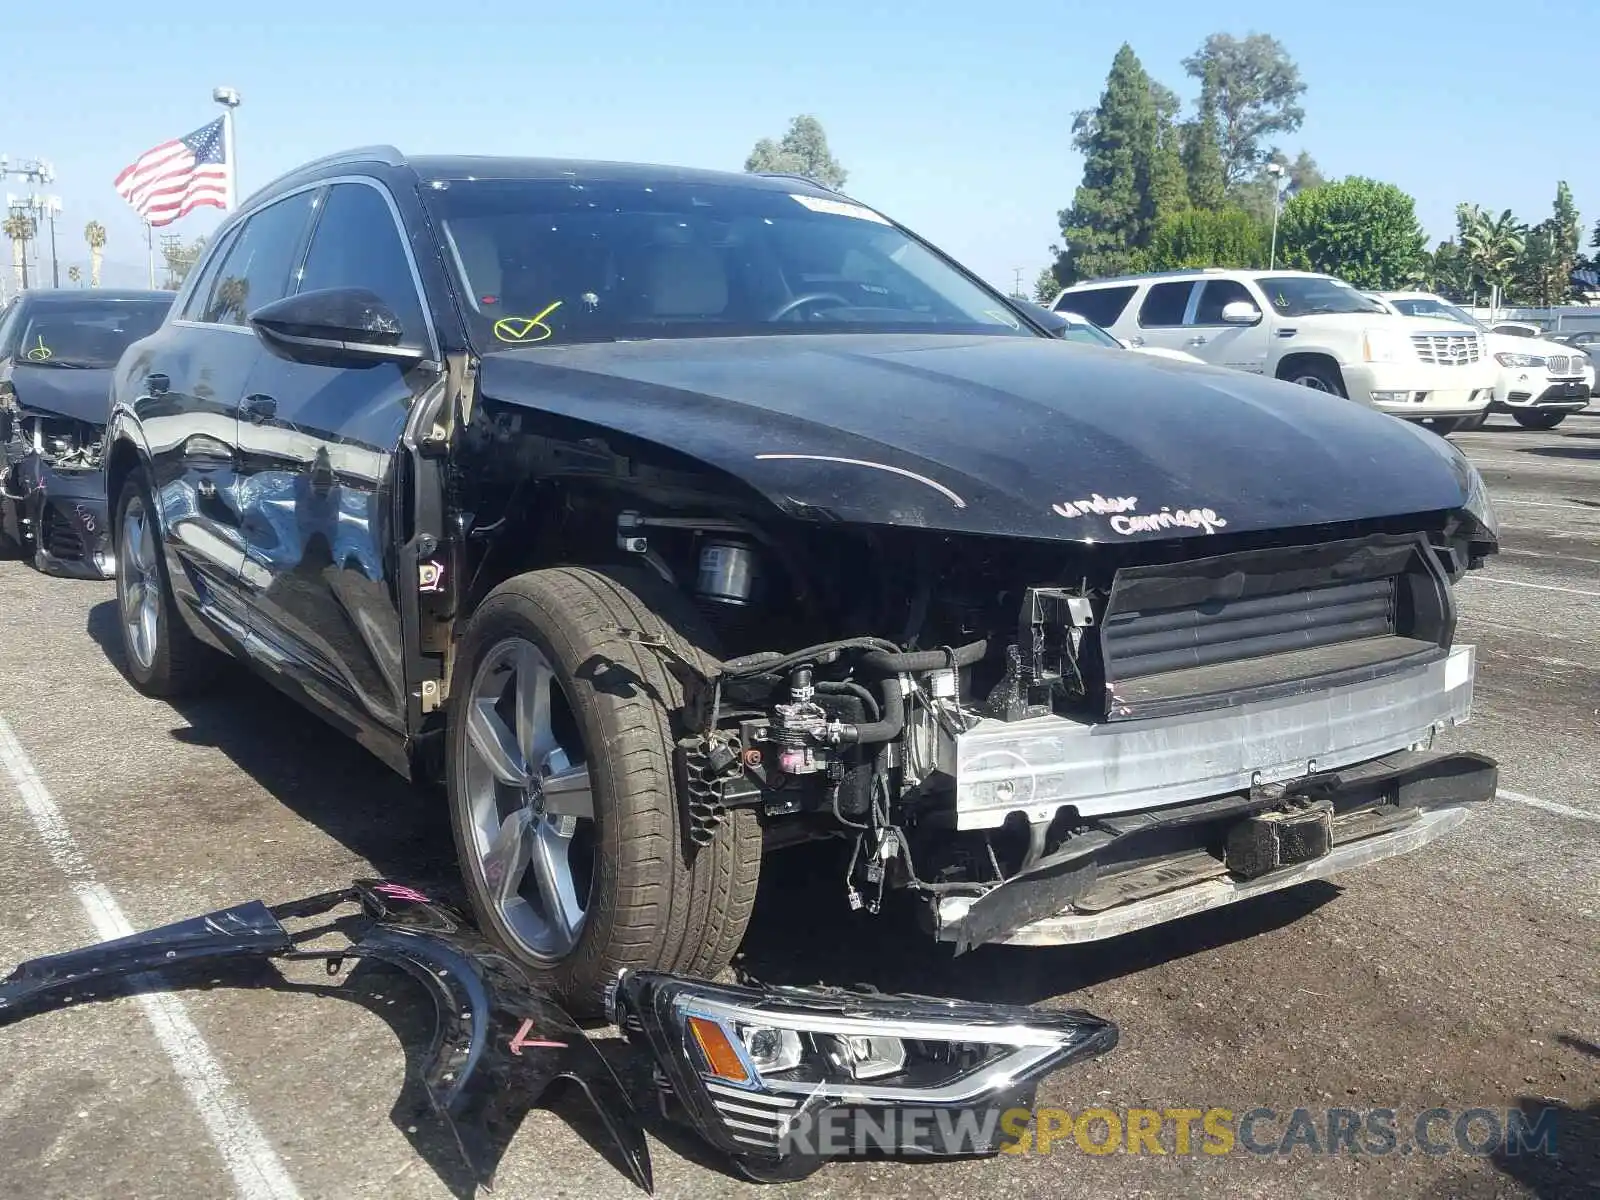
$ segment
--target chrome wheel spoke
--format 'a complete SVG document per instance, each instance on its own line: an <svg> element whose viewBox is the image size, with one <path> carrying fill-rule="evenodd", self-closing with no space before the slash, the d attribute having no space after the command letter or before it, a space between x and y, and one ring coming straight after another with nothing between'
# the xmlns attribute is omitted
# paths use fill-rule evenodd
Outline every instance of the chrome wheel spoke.
<svg viewBox="0 0 1600 1200"><path fill-rule="evenodd" d="M529 866L533 842L531 826L532 814L525 808L514 812L504 819L499 831L483 856L484 873L490 890L503 910L515 901Z"/></svg>
<svg viewBox="0 0 1600 1200"><path fill-rule="evenodd" d="M563 836L547 822L538 822L535 827L530 867L536 879L545 915L548 920L556 953L564 953L572 948L584 915L583 909L576 895L571 867L567 857L571 840Z"/></svg>
<svg viewBox="0 0 1600 1200"><path fill-rule="evenodd" d="M589 820L594 820L594 806L588 767L583 764L572 767L565 752L559 748L551 753L546 764L547 773L542 780L544 811L548 816Z"/></svg>
<svg viewBox="0 0 1600 1200"><path fill-rule="evenodd" d="M514 656L514 684L516 745L525 764L536 765L544 761L556 745L551 723L551 691L553 672L534 646L522 642Z"/></svg>
<svg viewBox="0 0 1600 1200"><path fill-rule="evenodd" d="M529 781L529 773L515 738L496 712L498 697L474 697L469 704L467 733L472 745L498 781L514 788L525 788Z"/></svg>

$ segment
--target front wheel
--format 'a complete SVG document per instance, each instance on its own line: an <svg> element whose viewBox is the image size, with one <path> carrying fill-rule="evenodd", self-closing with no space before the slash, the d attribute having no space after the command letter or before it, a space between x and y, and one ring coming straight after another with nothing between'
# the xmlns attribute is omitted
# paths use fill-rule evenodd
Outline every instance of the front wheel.
<svg viewBox="0 0 1600 1200"><path fill-rule="evenodd" d="M1466 418L1430 418L1428 424L1433 432L1443 437L1463 429L1465 425Z"/></svg>
<svg viewBox="0 0 1600 1200"><path fill-rule="evenodd" d="M1523 428L1540 431L1552 430L1561 424L1568 414L1561 411L1518 411L1513 414L1516 421Z"/></svg>
<svg viewBox="0 0 1600 1200"><path fill-rule="evenodd" d="M218 653L198 640L181 618L167 580L152 510L141 476L133 475L126 482L116 506L115 536L117 605L126 672L136 688L149 695L172 698L196 691L211 679L221 659Z"/></svg>
<svg viewBox="0 0 1600 1200"><path fill-rule="evenodd" d="M750 809L729 810L710 844L688 853L675 787L673 753L683 689L658 652L621 635L627 629L657 632L690 662L705 662L707 637L681 595L639 574L563 567L524 574L498 585L473 616L463 639L450 692L447 778L453 829L464 882L482 928L579 1014L600 1013L605 987L624 968L659 969L712 977L733 958L751 913L760 865L761 831Z"/></svg>
<svg viewBox="0 0 1600 1200"><path fill-rule="evenodd" d="M1296 364L1279 377L1290 383L1342 397L1348 396L1341 376L1336 367L1327 364L1311 361Z"/></svg>

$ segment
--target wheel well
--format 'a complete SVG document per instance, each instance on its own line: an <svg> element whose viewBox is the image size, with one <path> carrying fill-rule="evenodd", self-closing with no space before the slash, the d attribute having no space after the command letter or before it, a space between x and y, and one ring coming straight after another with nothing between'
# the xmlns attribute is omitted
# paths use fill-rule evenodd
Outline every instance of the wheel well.
<svg viewBox="0 0 1600 1200"><path fill-rule="evenodd" d="M108 519L111 536L114 543L117 533L117 528L115 508L126 480L140 467L140 456L134 445L126 439L119 439L113 446L108 457L106 468Z"/></svg>
<svg viewBox="0 0 1600 1200"><path fill-rule="evenodd" d="M1322 353L1304 352L1287 355L1278 364L1276 375L1278 379L1285 380L1290 379L1295 371L1309 367L1315 367L1325 371L1343 387L1344 382L1338 362L1332 356Z"/></svg>

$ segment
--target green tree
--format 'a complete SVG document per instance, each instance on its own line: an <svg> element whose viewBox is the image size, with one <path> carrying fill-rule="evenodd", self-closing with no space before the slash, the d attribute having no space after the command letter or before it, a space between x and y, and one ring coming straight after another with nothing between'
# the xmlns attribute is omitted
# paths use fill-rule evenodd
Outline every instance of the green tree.
<svg viewBox="0 0 1600 1200"><path fill-rule="evenodd" d="M1458 238L1473 281L1474 296L1480 290L1492 292L1496 287L1503 292L1511 283L1516 272L1518 261L1525 247L1527 232L1526 226L1517 222L1509 208L1495 218L1475 204L1461 204L1457 208Z"/></svg>
<svg viewBox="0 0 1600 1200"><path fill-rule="evenodd" d="M81 285L81 280L82 274L81 269L78 265L74 264L69 267L67 272L69 281L75 284Z"/></svg>
<svg viewBox="0 0 1600 1200"><path fill-rule="evenodd" d="M1148 254L1148 267L1153 270L1184 269L1211 266L1239 268L1263 268L1268 263L1271 226L1255 215L1233 206L1216 211L1198 208L1171 215L1154 235Z"/></svg>
<svg viewBox="0 0 1600 1200"><path fill-rule="evenodd" d="M1055 297L1061 286L1056 278L1054 268L1046 265L1039 273L1035 279L1033 292L1035 302L1041 304L1048 305Z"/></svg>
<svg viewBox="0 0 1600 1200"><path fill-rule="evenodd" d="M1579 218L1568 183L1561 181L1558 185L1550 217L1528 231L1513 282L1514 289L1519 298L1536 305L1548 307L1563 303L1571 297L1573 290L1572 274L1578 265L1581 237Z"/></svg>
<svg viewBox="0 0 1600 1200"><path fill-rule="evenodd" d="M1098 107L1075 115L1073 144L1085 158L1083 176L1070 207L1058 213L1065 250L1057 250L1056 277L1064 283L1140 269L1153 231L1172 213L1188 205L1174 119L1178 105L1176 94L1153 84L1131 48L1125 43L1116 54Z"/></svg>
<svg viewBox="0 0 1600 1200"><path fill-rule="evenodd" d="M766 137L758 141L744 164L745 171L755 173L765 172L799 174L830 188L841 188L847 179L847 172L833 156L829 148L824 128L816 117L804 114L794 117L788 130L778 142Z"/></svg>
<svg viewBox="0 0 1600 1200"><path fill-rule="evenodd" d="M1359 288L1391 289L1413 282L1424 271L1426 239L1416 216L1414 199L1394 185L1362 177L1351 177L1298 193L1284 205L1279 228L1280 259L1285 265L1332 274Z"/></svg>
<svg viewBox="0 0 1600 1200"><path fill-rule="evenodd" d="M1280 42L1266 34L1253 34L1241 39L1225 33L1211 34L1199 50L1182 62L1189 75L1203 82L1210 78L1221 125L1220 138L1225 180L1230 187L1253 179L1269 154L1267 143L1274 135L1298 131L1305 117L1299 101L1306 90L1298 68Z"/></svg>
<svg viewBox="0 0 1600 1200"><path fill-rule="evenodd" d="M1196 119L1184 128L1183 158L1190 200L1198 209L1219 210L1225 201L1226 182L1221 143L1221 128L1218 113L1214 66L1208 65L1202 87Z"/></svg>
<svg viewBox="0 0 1600 1200"><path fill-rule="evenodd" d="M1424 265L1423 283L1427 289L1447 299L1462 303L1471 302L1473 295L1473 282L1471 268L1461 247L1455 239L1441 241Z"/></svg>
<svg viewBox="0 0 1600 1200"><path fill-rule="evenodd" d="M1318 186L1322 186L1326 181L1315 161L1306 151L1302 150L1294 161L1286 164L1287 192L1291 196Z"/></svg>
<svg viewBox="0 0 1600 1200"><path fill-rule="evenodd" d="M166 287L174 290L181 286L188 274L203 252L207 242L206 236L202 235L187 245L180 243L162 246L162 252L167 272Z"/></svg>

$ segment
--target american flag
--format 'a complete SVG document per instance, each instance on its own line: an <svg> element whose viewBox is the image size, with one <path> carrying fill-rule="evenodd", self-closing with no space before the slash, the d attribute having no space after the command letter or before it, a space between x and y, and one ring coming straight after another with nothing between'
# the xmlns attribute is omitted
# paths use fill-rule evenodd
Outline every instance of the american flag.
<svg viewBox="0 0 1600 1200"><path fill-rule="evenodd" d="M115 188L151 227L166 225L204 205L227 209L231 166L227 159L223 117L179 139L169 140L145 152L115 178Z"/></svg>

